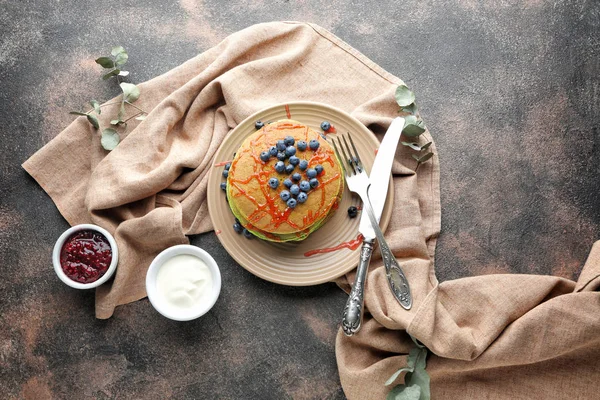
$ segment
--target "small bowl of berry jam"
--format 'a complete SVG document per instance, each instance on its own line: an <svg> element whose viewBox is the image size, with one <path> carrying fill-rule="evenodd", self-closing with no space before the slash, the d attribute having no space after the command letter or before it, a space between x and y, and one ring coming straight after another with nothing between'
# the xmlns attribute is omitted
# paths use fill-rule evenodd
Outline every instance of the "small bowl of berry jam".
<svg viewBox="0 0 600 400"><path fill-rule="evenodd" d="M64 283L76 289L90 289L101 285L113 276L118 262L118 250L113 236L106 230L98 226L90 224L80 224L72 227L63 233L56 242L52 255L55 272Z"/></svg>

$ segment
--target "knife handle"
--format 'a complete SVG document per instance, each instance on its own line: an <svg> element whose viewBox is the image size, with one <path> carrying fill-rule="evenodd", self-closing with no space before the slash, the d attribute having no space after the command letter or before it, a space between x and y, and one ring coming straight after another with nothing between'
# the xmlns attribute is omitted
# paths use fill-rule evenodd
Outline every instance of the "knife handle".
<svg viewBox="0 0 600 400"><path fill-rule="evenodd" d="M359 263L354 284L347 300L342 319L342 328L344 333L348 336L352 336L360 330L363 315L364 295L364 289L368 267L373 250L373 245L374 241L364 240L362 244Z"/></svg>

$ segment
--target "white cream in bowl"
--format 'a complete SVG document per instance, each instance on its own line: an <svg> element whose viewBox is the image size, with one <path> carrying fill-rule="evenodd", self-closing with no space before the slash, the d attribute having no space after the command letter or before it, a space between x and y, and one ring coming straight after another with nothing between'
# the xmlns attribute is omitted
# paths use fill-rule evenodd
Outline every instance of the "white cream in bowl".
<svg viewBox="0 0 600 400"><path fill-rule="evenodd" d="M197 247L189 245L178 245L167 249L160 253L151 264L146 277L146 287L149 300L156 310L164 316L173 320L184 321L195 319L203 315L211 309L220 294L221 280L220 272L214 259L205 251Z"/></svg>

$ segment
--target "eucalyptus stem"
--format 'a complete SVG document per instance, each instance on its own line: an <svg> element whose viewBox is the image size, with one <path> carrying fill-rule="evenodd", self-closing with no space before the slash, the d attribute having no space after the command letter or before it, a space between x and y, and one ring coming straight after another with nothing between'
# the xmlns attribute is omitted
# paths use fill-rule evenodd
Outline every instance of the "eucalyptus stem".
<svg viewBox="0 0 600 400"><path fill-rule="evenodd" d="M144 111L139 111L139 112L135 114L123 121L121 122L125 123L130 120L136 117L145 113Z"/></svg>
<svg viewBox="0 0 600 400"><path fill-rule="evenodd" d="M129 104L130 105L142 113L149 114L146 111L138 107L130 102L126 100L125 99L125 103Z"/></svg>
<svg viewBox="0 0 600 400"><path fill-rule="evenodd" d="M107 106L116 104L120 104L121 103L119 100L118 102L114 102L102 104L99 105L100 108ZM84 114L88 115L94 111L96 110L93 108L91 109Z"/></svg>

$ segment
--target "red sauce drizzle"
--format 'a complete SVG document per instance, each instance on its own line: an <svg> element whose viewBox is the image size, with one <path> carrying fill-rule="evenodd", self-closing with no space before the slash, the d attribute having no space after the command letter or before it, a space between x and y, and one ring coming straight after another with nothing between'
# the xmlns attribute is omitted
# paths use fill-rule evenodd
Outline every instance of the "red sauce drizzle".
<svg viewBox="0 0 600 400"><path fill-rule="evenodd" d="M289 110L289 105L286 104L285 107L286 115L288 119L291 119L290 108Z"/></svg>
<svg viewBox="0 0 600 400"><path fill-rule="evenodd" d="M221 234L222 231L218 229L216 230L215 231L216 236L217 235Z"/></svg>
<svg viewBox="0 0 600 400"><path fill-rule="evenodd" d="M374 154L377 155L378 153L378 149L377 147L374 151Z"/></svg>
<svg viewBox="0 0 600 400"><path fill-rule="evenodd" d="M327 134L332 134L337 133L337 132L336 128L332 125L330 125L330 128L326 131L324 131L325 136Z"/></svg>
<svg viewBox="0 0 600 400"><path fill-rule="evenodd" d="M268 185L268 179L272 176L274 160L267 162L260 160L259 154L265 147L267 134L277 131L302 127L302 125L289 122L276 125L267 125L250 143L249 148L245 148L237 159L233 160L230 170L229 182L236 190L234 197L244 196L255 205L255 210L247 216L248 226L255 226L264 216L270 216L270 221L265 227L257 229L268 235L267 230L273 230L285 223L297 231L305 229L327 213L331 207L337 206L337 200L330 204L326 204L325 187L339 179L341 174L337 173L328 179L320 182L318 187L311 191L312 196L319 195L315 192L321 191L321 200L315 211L309 209L300 225L290 220L293 209L287 207L281 208L282 202L279 196L279 190L273 190ZM237 161L246 154L254 159L254 171L246 177L239 179L234 179ZM314 166L318 164L328 164L333 167L334 165L333 153L330 154L319 147L308 161L309 166ZM252 180L256 180L265 200L261 202L244 190L243 186L249 184ZM308 141L308 128L306 128L305 136Z"/></svg>
<svg viewBox="0 0 600 400"><path fill-rule="evenodd" d="M225 161L217 163L214 164L213 167L219 167L224 166L228 163L230 163L233 161L231 160L227 160L229 161Z"/></svg>
<svg viewBox="0 0 600 400"><path fill-rule="evenodd" d="M355 239L345 242L343 242L336 246L328 248L324 248L312 250L305 252L303 256L308 257L318 254L322 254L340 250L346 248L352 250L356 250L362 243L364 238L362 234L359 234Z"/></svg>

